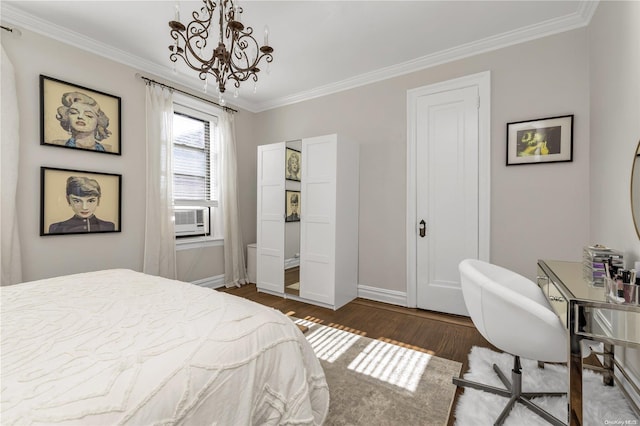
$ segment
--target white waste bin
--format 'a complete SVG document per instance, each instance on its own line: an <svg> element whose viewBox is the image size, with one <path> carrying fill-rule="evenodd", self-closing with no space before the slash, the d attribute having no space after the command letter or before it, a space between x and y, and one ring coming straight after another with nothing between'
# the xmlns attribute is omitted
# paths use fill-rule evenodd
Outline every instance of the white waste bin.
<svg viewBox="0 0 640 426"><path fill-rule="evenodd" d="M256 255L257 243L247 244L247 270L248 278L250 283L256 283Z"/></svg>

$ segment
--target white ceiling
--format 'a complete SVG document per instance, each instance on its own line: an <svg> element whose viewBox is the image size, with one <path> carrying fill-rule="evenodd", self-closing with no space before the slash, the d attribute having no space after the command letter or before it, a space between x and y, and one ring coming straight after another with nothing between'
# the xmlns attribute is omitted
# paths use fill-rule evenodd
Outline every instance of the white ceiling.
<svg viewBox="0 0 640 426"><path fill-rule="evenodd" d="M274 49L274 60L267 75L264 64L259 77L257 92L253 94L253 84L248 82L241 88L239 99L233 99L233 90L228 84L227 102L255 112L304 100L425 68L433 65L587 25L597 6L597 1L574 0L568 1L273 1L241 0L244 24L253 27L260 42L265 24L270 28L270 44ZM201 91L204 84L185 66L179 66L175 75L168 57L171 40L167 23L174 17L175 4L179 5L182 21L186 24L191 12L200 8L203 1L17 1L1 0L2 24L40 33L132 66L146 73Z"/></svg>

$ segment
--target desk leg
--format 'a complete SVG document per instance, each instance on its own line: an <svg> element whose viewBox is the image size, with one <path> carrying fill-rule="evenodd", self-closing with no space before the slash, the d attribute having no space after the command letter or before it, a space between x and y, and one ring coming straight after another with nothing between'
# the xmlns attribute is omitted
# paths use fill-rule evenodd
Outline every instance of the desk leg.
<svg viewBox="0 0 640 426"><path fill-rule="evenodd" d="M581 426L583 422L582 391L582 358L581 343L582 337L575 334L577 324L578 312L579 307L573 301L569 301L569 321L568 325L569 335L569 358L568 363L569 385L568 406L569 424L572 426Z"/></svg>
<svg viewBox="0 0 640 426"><path fill-rule="evenodd" d="M614 345L606 343L604 345L603 366L605 369L603 376L603 383L608 386L614 386Z"/></svg>
<svg viewBox="0 0 640 426"><path fill-rule="evenodd" d="M577 354L571 353L570 355L569 368L569 417L571 426L578 426L582 425L582 355L579 351Z"/></svg>

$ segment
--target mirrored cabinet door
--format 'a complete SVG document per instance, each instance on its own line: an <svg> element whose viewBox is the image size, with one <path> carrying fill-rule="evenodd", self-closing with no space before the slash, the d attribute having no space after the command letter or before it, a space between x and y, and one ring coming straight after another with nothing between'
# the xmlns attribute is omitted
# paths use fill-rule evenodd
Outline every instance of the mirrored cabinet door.
<svg viewBox="0 0 640 426"><path fill-rule="evenodd" d="M285 162L286 160L285 179L285 244L284 263L285 285L284 290L287 295L299 296L300 292L299 264L300 256L300 251L301 201L304 195L301 191L302 140L294 140L285 142L286 149Z"/></svg>

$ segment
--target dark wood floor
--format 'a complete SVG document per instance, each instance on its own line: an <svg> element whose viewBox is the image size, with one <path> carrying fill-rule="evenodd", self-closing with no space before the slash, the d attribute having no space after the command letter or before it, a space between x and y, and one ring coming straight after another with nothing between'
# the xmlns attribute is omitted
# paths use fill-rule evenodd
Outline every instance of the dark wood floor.
<svg viewBox="0 0 640 426"><path fill-rule="evenodd" d="M258 292L254 283L239 288L221 289L220 290L275 308L286 314L319 322L325 325L340 325L375 339L384 339L422 348L439 357L461 362L463 373L468 369L467 356L473 346L487 347L497 350L481 336L469 318L397 306L358 298L336 311L296 301ZM453 414L449 420L449 425L453 425ZM461 392L459 388L456 394L456 400Z"/></svg>

